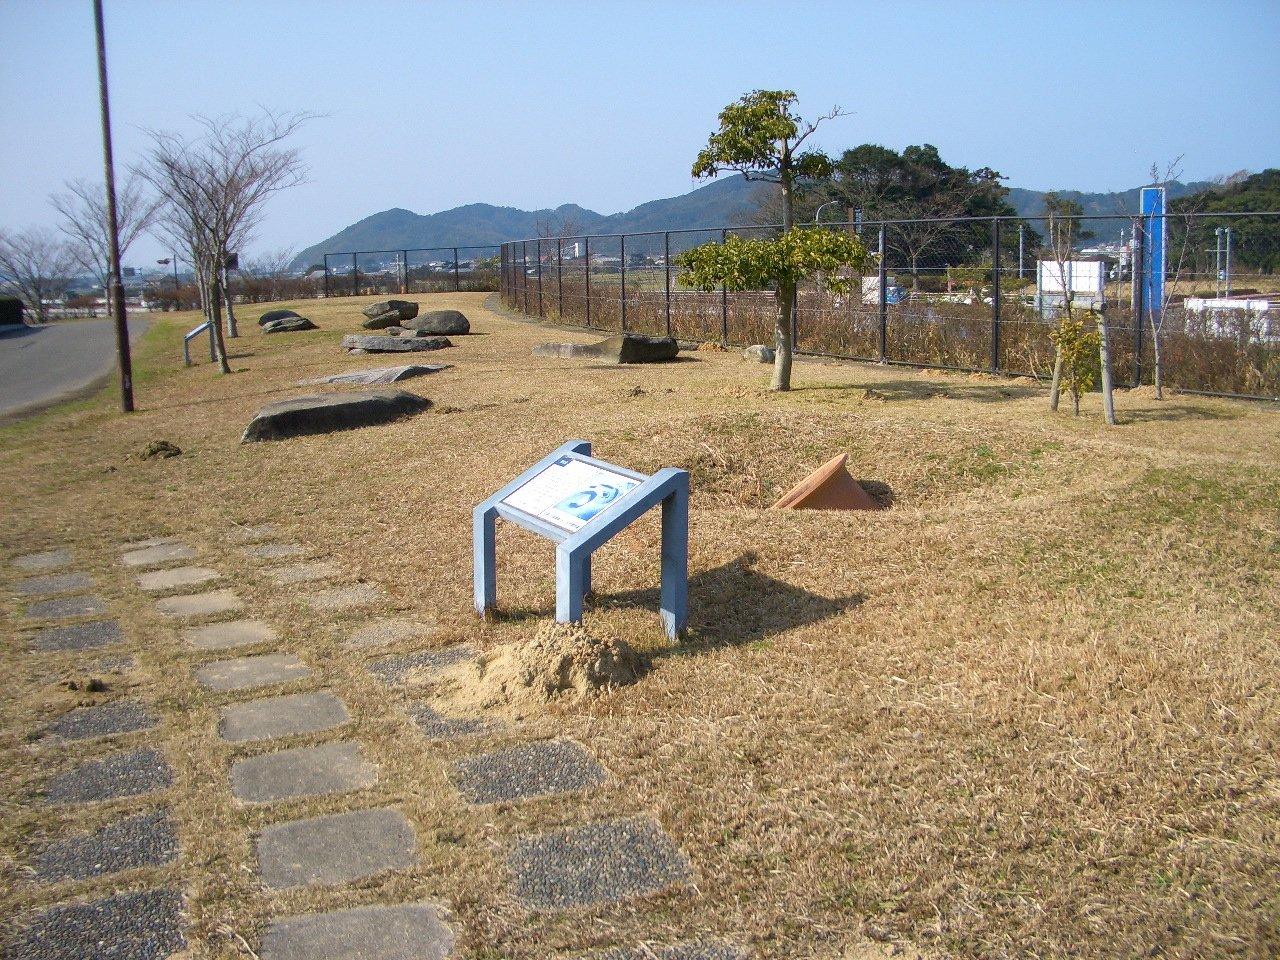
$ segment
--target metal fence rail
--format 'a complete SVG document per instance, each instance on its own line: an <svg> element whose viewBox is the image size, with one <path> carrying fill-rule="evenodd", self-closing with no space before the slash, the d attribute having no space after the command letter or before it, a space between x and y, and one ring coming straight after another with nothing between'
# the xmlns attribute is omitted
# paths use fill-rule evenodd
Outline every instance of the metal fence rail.
<svg viewBox="0 0 1280 960"><path fill-rule="evenodd" d="M498 290L499 245L460 245L447 247L360 251L324 254L322 295L326 297L344 296L446 292L492 292Z"/></svg>
<svg viewBox="0 0 1280 960"><path fill-rule="evenodd" d="M847 295L833 295L820 281L804 285L797 294L795 348L798 353L912 366L1041 377L1052 371L1051 335L1062 304L1047 292L1056 273L1091 270L1100 277L1098 295L1083 299L1107 327L1116 382L1135 386L1151 382L1158 349L1163 384L1181 391L1280 400L1280 211L1244 213L1172 214L1159 218L1116 216L1061 219L996 217L823 223L820 228L855 232L877 257ZM771 290L702 292L682 287L677 255L687 248L735 234L745 237L777 235L778 226L749 226L533 239L502 243L499 258L500 288L505 304L526 314L602 330L653 333L736 346L773 342L776 304ZM1152 277L1143 275L1144 234L1159 228L1167 252L1160 310L1150 306ZM1073 250L1064 252L1064 234Z"/></svg>

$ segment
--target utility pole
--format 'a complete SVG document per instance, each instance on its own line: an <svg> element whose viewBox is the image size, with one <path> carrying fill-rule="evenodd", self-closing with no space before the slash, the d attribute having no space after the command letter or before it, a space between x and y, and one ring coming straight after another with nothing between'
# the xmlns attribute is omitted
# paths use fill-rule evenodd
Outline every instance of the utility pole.
<svg viewBox="0 0 1280 960"><path fill-rule="evenodd" d="M118 224L116 203L105 45L103 9L102 0L94 0L94 7L103 148L104 171L109 245L109 277L114 324L116 334L121 393L120 400L122 413L134 411L131 358L120 261Z"/></svg>

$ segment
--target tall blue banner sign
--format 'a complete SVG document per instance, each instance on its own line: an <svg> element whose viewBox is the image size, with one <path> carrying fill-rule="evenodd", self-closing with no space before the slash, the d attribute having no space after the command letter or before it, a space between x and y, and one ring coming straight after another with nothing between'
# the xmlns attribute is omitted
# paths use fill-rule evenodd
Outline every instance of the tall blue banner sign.
<svg viewBox="0 0 1280 960"><path fill-rule="evenodd" d="M1164 187L1146 187L1141 190L1140 209L1143 225L1142 267L1143 285L1143 301L1148 314L1158 317L1163 308L1166 269L1166 192Z"/></svg>

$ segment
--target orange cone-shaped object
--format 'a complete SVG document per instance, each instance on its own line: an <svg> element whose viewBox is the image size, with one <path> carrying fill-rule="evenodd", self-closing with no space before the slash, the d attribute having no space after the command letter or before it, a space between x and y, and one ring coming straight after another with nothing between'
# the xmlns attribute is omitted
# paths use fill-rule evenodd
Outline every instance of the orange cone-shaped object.
<svg viewBox="0 0 1280 960"><path fill-rule="evenodd" d="M841 454L819 468L781 497L770 509L870 510L877 510L881 507L848 472L846 468L847 454Z"/></svg>

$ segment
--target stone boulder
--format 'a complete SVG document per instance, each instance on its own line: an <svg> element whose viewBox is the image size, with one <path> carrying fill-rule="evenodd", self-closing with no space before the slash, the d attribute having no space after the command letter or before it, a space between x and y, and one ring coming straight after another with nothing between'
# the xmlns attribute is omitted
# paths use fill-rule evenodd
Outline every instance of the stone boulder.
<svg viewBox="0 0 1280 960"><path fill-rule="evenodd" d="M266 311L261 315L257 322L259 326L264 326L272 322L301 316L294 311L285 309Z"/></svg>
<svg viewBox="0 0 1280 960"><path fill-rule="evenodd" d="M775 359L775 349L765 345L758 344L747 347L743 352L744 359L756 361L762 363L773 363Z"/></svg>
<svg viewBox="0 0 1280 960"><path fill-rule="evenodd" d="M453 345L446 337L405 337L355 334L344 336L340 345L349 350L361 350L367 353L421 351L442 349Z"/></svg>
<svg viewBox="0 0 1280 960"><path fill-rule="evenodd" d="M468 318L460 312L455 310L441 310L428 312L423 315L403 322L402 326L408 329L416 330L422 333L441 335L461 335L470 333L470 324Z"/></svg>
<svg viewBox="0 0 1280 960"><path fill-rule="evenodd" d="M282 318L270 321L261 327L264 334L284 333L318 329L317 325L305 317L295 316Z"/></svg>
<svg viewBox="0 0 1280 960"><path fill-rule="evenodd" d="M242 436L242 443L284 439L292 437L319 434L387 423L422 412L432 406L430 401L414 394L399 390L372 390L344 393L304 396L271 404L263 408L255 415Z"/></svg>
<svg viewBox="0 0 1280 960"><path fill-rule="evenodd" d="M311 380L301 381L299 385L335 384L372 385L393 383L450 368L450 364L421 364L374 368L352 371Z"/></svg>
<svg viewBox="0 0 1280 960"><path fill-rule="evenodd" d="M365 308L362 312L367 319L361 324L367 329L379 329L390 326L403 325L404 321L410 320L418 315L419 308L418 304L400 300L388 300L375 303Z"/></svg>
<svg viewBox="0 0 1280 960"><path fill-rule="evenodd" d="M536 356L567 358L590 358L609 364L634 364L664 362L676 359L679 350L676 339L665 337L657 337L631 333L623 333L593 344L573 344L551 343L535 346L532 353Z"/></svg>

